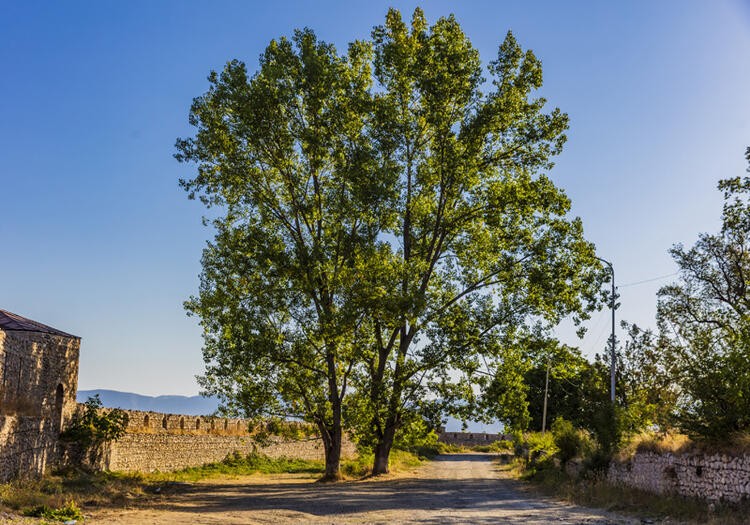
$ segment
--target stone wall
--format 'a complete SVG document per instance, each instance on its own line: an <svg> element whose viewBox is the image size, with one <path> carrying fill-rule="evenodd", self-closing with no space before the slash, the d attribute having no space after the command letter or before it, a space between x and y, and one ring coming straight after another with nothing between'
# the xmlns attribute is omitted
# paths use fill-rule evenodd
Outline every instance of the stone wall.
<svg viewBox="0 0 750 525"><path fill-rule="evenodd" d="M0 481L6 481L14 478L40 475L49 466L56 463L58 459L58 434L57 429L49 420L41 419L37 417L0 415Z"/></svg>
<svg viewBox="0 0 750 525"><path fill-rule="evenodd" d="M0 414L34 417L52 419L59 425L71 416L76 407L76 395L78 379L78 366L80 339L73 337L66 337L39 332L0 330Z"/></svg>
<svg viewBox="0 0 750 525"><path fill-rule="evenodd" d="M511 438L503 434L489 433L446 432L441 430L439 433L438 442L460 446L467 446L488 445L494 442Z"/></svg>
<svg viewBox="0 0 750 525"><path fill-rule="evenodd" d="M324 458L322 441L316 437L297 439L287 439L272 435L262 446L255 440L248 420L211 417L200 417L139 411L125 411L129 417L127 432L122 438L109 444L100 451L96 466L105 470L120 471L170 471L220 461L235 451L245 455L256 451L274 458L281 457L320 460ZM342 455L346 458L355 456L356 451L352 442L345 438Z"/></svg>
<svg viewBox="0 0 750 525"><path fill-rule="evenodd" d="M75 396L77 388L80 339L30 331L0 330L0 481L6 481L13 478L40 475L49 466L57 462L59 458L58 436L76 408Z"/></svg>
<svg viewBox="0 0 750 525"><path fill-rule="evenodd" d="M750 498L750 455L733 456L722 454L660 454L649 452L639 452L627 461L618 461L611 463L608 473L609 482L621 484L658 494L674 494L716 501L738 502Z"/></svg>

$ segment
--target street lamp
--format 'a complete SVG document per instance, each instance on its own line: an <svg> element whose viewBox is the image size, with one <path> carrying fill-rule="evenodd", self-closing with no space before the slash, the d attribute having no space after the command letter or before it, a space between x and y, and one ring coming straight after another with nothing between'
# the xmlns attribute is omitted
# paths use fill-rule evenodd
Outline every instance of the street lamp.
<svg viewBox="0 0 750 525"><path fill-rule="evenodd" d="M610 307L611 309L612 325L610 341L611 345L611 364L610 368L611 376L610 395L613 406L615 402L615 384L616 362L616 356L615 345L616 341L615 336L615 302L616 298L615 279L614 269L612 263L600 257L595 258L607 265L612 275L612 291Z"/></svg>

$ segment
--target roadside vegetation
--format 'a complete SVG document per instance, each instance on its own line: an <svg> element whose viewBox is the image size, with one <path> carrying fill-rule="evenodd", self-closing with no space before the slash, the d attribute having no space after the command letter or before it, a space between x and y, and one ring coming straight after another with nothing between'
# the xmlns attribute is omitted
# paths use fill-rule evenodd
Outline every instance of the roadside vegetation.
<svg viewBox="0 0 750 525"><path fill-rule="evenodd" d="M648 331L623 321L627 334L624 344L616 346L616 403L610 401L608 355L598 356L591 363L576 350L549 338L528 339L509 365L499 370L484 394L489 401L507 401L503 421L514 433L515 468L521 477L546 490L581 504L692 520L702 523L747 523L747 509L741 505L720 505L694 499L650 495L638 490L612 486L605 481L606 471L612 460L625 461L638 452L742 455L750 452L750 325L750 176L722 180L717 184L724 197L720 229L716 234L702 233L692 248L677 244L669 251L679 269L677 281L661 288L657 295L657 329ZM532 429L550 428L549 421L553 421L550 433L527 432ZM745 156L750 163L750 147Z"/></svg>
<svg viewBox="0 0 750 525"><path fill-rule="evenodd" d="M699 452L721 452L729 454L750 453L750 435L745 435L715 448L704 441L694 441L684 434L645 432L632 436L612 456L603 452L590 433L573 427L569 422L559 419L553 424L551 432L516 433L514 444L515 459L499 468L511 475L527 482L542 493L567 500L576 504L653 519L675 519L681 522L737 525L746 523L750 505L712 503L693 498L655 494L607 482L606 470L612 457L623 462L637 452L676 453Z"/></svg>

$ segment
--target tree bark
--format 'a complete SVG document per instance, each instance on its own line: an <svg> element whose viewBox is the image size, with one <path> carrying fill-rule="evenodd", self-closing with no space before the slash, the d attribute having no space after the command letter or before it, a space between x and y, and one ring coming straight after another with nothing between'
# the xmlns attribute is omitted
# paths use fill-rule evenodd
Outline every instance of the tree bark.
<svg viewBox="0 0 750 525"><path fill-rule="evenodd" d="M395 425L387 425L383 436L379 439L374 451L374 460L373 464L372 475L375 476L389 473L389 457L391 449L393 445L395 434Z"/></svg>
<svg viewBox="0 0 750 525"><path fill-rule="evenodd" d="M325 474L319 481L326 482L332 482L339 481L343 478L340 469L342 441L342 432L340 426L338 429L332 428L321 428L324 445L325 465Z"/></svg>

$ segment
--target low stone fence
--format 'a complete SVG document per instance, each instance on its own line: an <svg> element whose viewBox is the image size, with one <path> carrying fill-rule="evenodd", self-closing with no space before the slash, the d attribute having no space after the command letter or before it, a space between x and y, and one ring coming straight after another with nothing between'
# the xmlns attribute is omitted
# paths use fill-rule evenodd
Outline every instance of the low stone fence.
<svg viewBox="0 0 750 525"><path fill-rule="evenodd" d="M300 459L324 460L324 453L321 439L317 437L290 439L272 435L263 440L256 440L249 420L213 417L209 416L203 417L125 410L129 418L126 434L119 439L107 444L99 451L93 465L104 470L119 471L169 471L216 462L235 452L245 455L256 452L275 458L284 457ZM342 457L347 458L352 457L357 453L354 444L346 438L342 444Z"/></svg>
<svg viewBox="0 0 750 525"><path fill-rule="evenodd" d="M638 452L629 461L616 461L611 463L608 472L608 480L613 483L625 485L658 494L673 494L715 501L739 502L750 498L750 455L731 456L724 454L661 454L650 452Z"/></svg>
<svg viewBox="0 0 750 525"><path fill-rule="evenodd" d="M438 441L443 443L461 446L467 446L488 445L494 442L511 438L503 434L487 433L450 432L441 431L438 435Z"/></svg>

